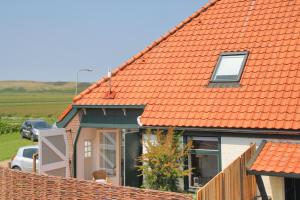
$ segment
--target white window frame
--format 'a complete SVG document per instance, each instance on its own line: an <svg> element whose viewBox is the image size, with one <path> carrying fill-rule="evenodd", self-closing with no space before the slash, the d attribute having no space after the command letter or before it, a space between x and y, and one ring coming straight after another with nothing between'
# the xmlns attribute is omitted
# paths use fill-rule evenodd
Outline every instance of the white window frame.
<svg viewBox="0 0 300 200"><path fill-rule="evenodd" d="M91 158L92 156L92 141L90 140L84 140L84 158Z"/></svg>

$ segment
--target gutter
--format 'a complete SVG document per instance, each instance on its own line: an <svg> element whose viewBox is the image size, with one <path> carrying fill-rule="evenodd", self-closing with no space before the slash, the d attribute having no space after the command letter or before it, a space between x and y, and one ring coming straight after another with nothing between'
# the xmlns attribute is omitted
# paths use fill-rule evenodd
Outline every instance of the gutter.
<svg viewBox="0 0 300 200"><path fill-rule="evenodd" d="M73 178L76 178L77 176L77 145L78 141L81 131L81 125L78 129L75 139L73 147Z"/></svg>
<svg viewBox="0 0 300 200"><path fill-rule="evenodd" d="M175 130L193 131L208 132L213 133L217 136L216 132L221 133L233 134L232 137L235 134L249 134L253 135L257 134L257 135L261 134L268 135L278 135L276 136L283 135L288 136L289 139L292 136L296 136L300 137L300 130L290 130L270 129L253 129L233 128L228 128L200 127L174 127ZM148 129L160 129L164 130L169 128L169 126L143 126L139 128Z"/></svg>

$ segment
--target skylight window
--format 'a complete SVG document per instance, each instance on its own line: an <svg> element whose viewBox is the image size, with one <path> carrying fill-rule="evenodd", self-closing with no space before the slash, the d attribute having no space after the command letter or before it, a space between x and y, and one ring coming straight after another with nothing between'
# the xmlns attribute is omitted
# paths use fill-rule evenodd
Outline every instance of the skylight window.
<svg viewBox="0 0 300 200"><path fill-rule="evenodd" d="M222 53L219 58L218 62L213 74L211 81L214 82L238 82L240 79L243 70L245 65L248 54L247 52L231 52L229 53Z"/></svg>

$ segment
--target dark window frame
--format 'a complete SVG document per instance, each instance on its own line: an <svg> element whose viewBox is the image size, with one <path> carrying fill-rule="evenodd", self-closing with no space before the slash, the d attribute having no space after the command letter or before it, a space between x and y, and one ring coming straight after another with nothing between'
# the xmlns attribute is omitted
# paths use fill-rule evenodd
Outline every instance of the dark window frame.
<svg viewBox="0 0 300 200"><path fill-rule="evenodd" d="M218 149L214 150L198 149L191 149L191 150L188 157L192 154L209 155L213 155L217 156L218 160L217 159L218 163L217 164L218 172L222 171L222 163L221 144L221 137L208 136L204 135L199 136L198 134L186 133L185 135L184 133L183 140L184 144L187 144L190 137L191 138L196 137L211 138L216 138L218 142ZM200 187L191 186L190 183L190 177L188 176L184 178L184 190L188 191L192 191L197 190L195 189ZM189 169L189 165L188 163L189 157L188 159L187 157L185 164L186 165L185 169Z"/></svg>
<svg viewBox="0 0 300 200"><path fill-rule="evenodd" d="M236 83L240 82L242 74L244 70L246 63L248 59L249 53L248 51L241 51L237 52L224 52L220 54L216 65L210 80L210 83ZM240 69L238 74L238 78L235 80L215 80L215 77L218 70L219 69L222 57L229 56L237 56L239 55L243 55L244 57L241 68Z"/></svg>

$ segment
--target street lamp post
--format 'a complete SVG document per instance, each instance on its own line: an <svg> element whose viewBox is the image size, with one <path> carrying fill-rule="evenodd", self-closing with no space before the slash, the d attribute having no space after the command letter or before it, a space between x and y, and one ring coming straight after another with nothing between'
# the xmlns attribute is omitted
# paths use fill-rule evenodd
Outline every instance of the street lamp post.
<svg viewBox="0 0 300 200"><path fill-rule="evenodd" d="M88 69L79 69L77 72L76 86L75 96L76 94L77 96L78 90L78 81L79 73L84 71L87 72L91 72L94 70L90 69L86 68Z"/></svg>

